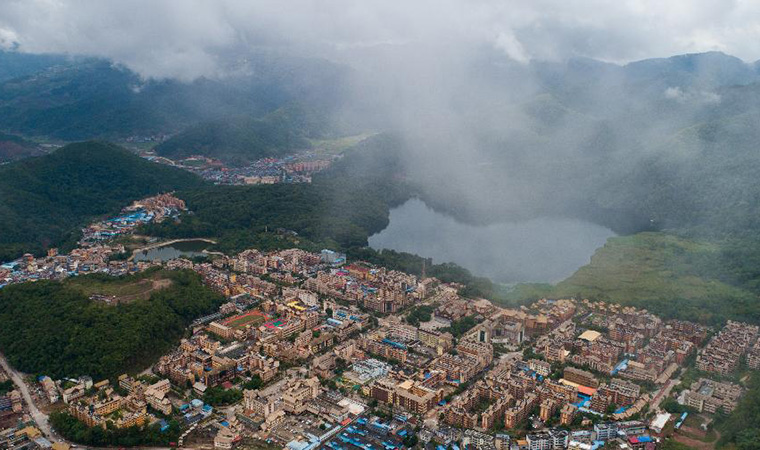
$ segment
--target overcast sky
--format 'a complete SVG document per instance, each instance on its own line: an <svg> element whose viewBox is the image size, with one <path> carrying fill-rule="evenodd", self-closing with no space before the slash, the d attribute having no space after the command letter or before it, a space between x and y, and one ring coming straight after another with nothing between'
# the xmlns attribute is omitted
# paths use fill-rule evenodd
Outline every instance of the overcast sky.
<svg viewBox="0 0 760 450"><path fill-rule="evenodd" d="M571 56L585 56L619 62L691 52L719 50L752 62L760 57L760 1L722 0L297 0L1 0L0 5L0 46L31 52L59 52L109 57L149 77L176 77L190 79L203 75L212 76L220 72L220 60L255 46L285 47L299 51L325 53L369 46L423 44L431 48L456 44L493 46L520 63L533 59L561 59Z"/></svg>

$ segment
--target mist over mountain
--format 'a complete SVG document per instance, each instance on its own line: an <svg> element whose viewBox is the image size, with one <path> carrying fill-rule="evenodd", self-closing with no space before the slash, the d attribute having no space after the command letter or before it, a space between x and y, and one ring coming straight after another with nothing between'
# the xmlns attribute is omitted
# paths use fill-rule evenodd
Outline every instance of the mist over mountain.
<svg viewBox="0 0 760 450"><path fill-rule="evenodd" d="M135 135L147 136L176 133L201 122L243 115L253 117L263 116L295 100L307 104L330 105L341 83L341 68L326 61L279 57L258 54L235 63L236 73L222 79L198 79L192 82L144 79L138 74L111 61L92 58L69 60L0 82L0 129L30 136L40 136L69 141L97 138L122 139ZM48 56L27 56L32 61L41 58L47 62Z"/></svg>
<svg viewBox="0 0 760 450"><path fill-rule="evenodd" d="M329 118L330 110L321 110L296 102L285 105L262 117L238 116L193 125L164 142L155 147L156 154L171 158L181 158L193 155L202 155L219 159L228 163L244 165L253 160L269 157L282 156L311 147L310 139L319 139L334 135L336 128Z"/></svg>
<svg viewBox="0 0 760 450"><path fill-rule="evenodd" d="M760 90L757 66L717 51L615 64L585 58L520 63L484 47L467 54L461 49L444 52L434 61L423 56L415 67L403 66L411 60L400 50L383 45L363 51L353 66L321 59L262 54L228 64L236 69L225 77L187 81L144 79L124 66L93 58L59 58L27 55L30 70L41 70L0 82L0 128L17 133L68 140L99 137L124 138L134 135L178 134L156 148L159 154L175 158L199 154L240 162L308 148L308 138L368 131L387 131L396 136L406 173L428 204L461 220L482 223L523 220L545 216L577 217L591 220L623 233L666 228L687 228L709 233L738 231L755 218L753 207L741 207L757 195L751 174L760 166L755 150Z"/></svg>
<svg viewBox="0 0 760 450"><path fill-rule="evenodd" d="M376 381L365 380L366 368L351 367L374 399L358 420L318 445L437 447L442 423L486 433L462 434L464 448L507 432L512 442L557 446L556 423L612 445L757 450L760 432L759 342L749 324L760 324L760 2L733 0L14 0L0 2L0 263L53 248L73 249L83 225L115 214L133 200L167 191L186 203L173 219L140 225L133 237L117 241L140 245L203 238L215 267L195 266L207 283L228 293L236 309L250 306L287 326L253 334L256 325L234 325L238 319L218 319L234 329L235 346L227 346L227 331L210 368L170 356L173 388L131 389L151 402L207 387L202 402L259 421L248 387L264 402L271 365L257 361L232 374L220 361L241 346L280 361L278 372L317 374L332 395L352 386L343 351L331 345L354 336L328 319L314 327L315 309L295 306L291 293L330 316L333 296L372 315L358 338L366 357L384 359L393 368ZM149 272L113 283L107 276L78 277L80 284L42 282L0 287L0 346L15 366L31 373L59 377L136 373L174 345L191 320L215 310L222 301L188 273L157 280ZM249 439L233 420L180 435L197 408L149 419L158 443L214 446L311 445L309 428L335 430L333 417L275 423L264 405L265 443ZM251 249L345 252L347 263L366 262L446 284L424 282L423 301L405 277L348 267L349 279L331 279L294 252L273 265L227 257ZM138 402L127 401L130 417L119 411L92 430L64 412L52 414L52 424L63 438L99 447L153 444L138 429L116 430L128 419L137 421ZM110 284L109 291L150 282L152 297L128 304L113 296L114 308L80 288ZM409 328L431 319L434 310L452 319L431 352L418 347ZM52 258L0 273L15 284L71 270ZM594 372L569 384L595 387L592 398L550 385L567 365ZM532 359L552 362L540 378L526 384L519 349L532 372L547 368ZM409 353L375 355L375 338ZM370 426L377 419L394 431L380 439ZM90 419L112 404L90 398ZM541 414L531 413L530 391L537 391ZM398 411L422 413L415 428ZM658 435L641 440L639 419ZM675 414L660 433L662 410ZM430 392L412 399L418 380ZM482 300L527 313L506 313ZM109 263L112 275L130 266ZM605 338L579 338L592 329ZM212 342L191 339L208 352ZM616 433L609 420L626 420ZM705 381L731 381L745 389Z"/></svg>

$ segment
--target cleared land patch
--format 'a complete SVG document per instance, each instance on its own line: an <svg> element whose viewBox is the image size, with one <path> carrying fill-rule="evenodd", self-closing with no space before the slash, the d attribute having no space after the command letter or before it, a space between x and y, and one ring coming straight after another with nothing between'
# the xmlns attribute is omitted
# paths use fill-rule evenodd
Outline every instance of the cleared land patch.
<svg viewBox="0 0 760 450"><path fill-rule="evenodd" d="M148 299L153 292L170 287L173 283L164 270L147 273L120 278L93 276L72 278L66 283L91 298L110 304L128 303L137 300Z"/></svg>

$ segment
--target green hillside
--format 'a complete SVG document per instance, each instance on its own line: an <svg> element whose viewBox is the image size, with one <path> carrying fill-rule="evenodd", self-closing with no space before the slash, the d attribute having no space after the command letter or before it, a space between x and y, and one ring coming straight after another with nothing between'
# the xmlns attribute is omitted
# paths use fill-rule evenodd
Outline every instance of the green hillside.
<svg viewBox="0 0 760 450"><path fill-rule="evenodd" d="M115 145L96 142L86 142L66 146L50 154L13 163L0 167L0 260L8 260L26 252L38 253L51 246L71 245L76 241L79 229L97 217L118 212L134 200L159 193L200 186L203 182L196 176L181 170L149 162Z"/></svg>
<svg viewBox="0 0 760 450"><path fill-rule="evenodd" d="M665 233L650 232L612 238L592 256L590 263L582 267L571 276L556 285L519 285L505 296L511 302L545 297L552 298L586 298L645 308L666 318L677 318L718 325L727 318L760 323L760 292L757 288L760 268L756 257L748 257L756 252L758 241L734 238L720 241L698 240Z"/></svg>
<svg viewBox="0 0 760 450"><path fill-rule="evenodd" d="M159 155L175 159L196 155L201 155L220 159L233 164L244 164L260 158L280 156L311 147L309 139L316 139L324 137L328 127L326 115L301 105L288 105L262 118L255 118L246 116L208 122L193 126L156 147L156 151Z"/></svg>
<svg viewBox="0 0 760 450"><path fill-rule="evenodd" d="M177 132L199 123L226 117L244 116L261 117L295 100L321 105L340 101L340 78L343 69L326 61L265 55L250 55L248 62L251 67L240 72L247 75L213 79L202 78L191 82L146 79L124 67L107 60L91 58L80 58L48 69L44 59L38 61L39 71L32 72L34 65L28 64L29 70L18 72L18 77L3 79L3 53L0 53L0 129L27 136L42 136L68 141L95 139L122 139L132 136L147 136Z"/></svg>

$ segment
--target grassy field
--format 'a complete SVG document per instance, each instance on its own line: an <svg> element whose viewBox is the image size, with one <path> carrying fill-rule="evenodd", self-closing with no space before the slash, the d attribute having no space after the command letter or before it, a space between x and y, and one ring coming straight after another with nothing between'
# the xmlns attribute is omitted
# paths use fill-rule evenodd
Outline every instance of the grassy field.
<svg viewBox="0 0 760 450"><path fill-rule="evenodd" d="M612 238L594 254L589 265L584 266L569 278L559 283L555 290L560 294L568 295L574 292L583 292L586 296L603 297L619 302L625 302L632 298L649 299L658 299L680 297L694 299L729 298L742 297L751 294L714 279L707 278L695 271L693 261L705 258L716 257L720 249L714 244L687 240L671 235L659 233L642 233L636 235Z"/></svg>
<svg viewBox="0 0 760 450"><path fill-rule="evenodd" d="M141 299L148 299L152 293L158 290L167 288L172 285L172 280L167 277L165 271L154 271L123 278L103 277L95 276L77 277L67 280L67 284L88 296L96 295L113 296L116 298L114 303L123 303Z"/></svg>
<svg viewBox="0 0 760 450"><path fill-rule="evenodd" d="M547 284L530 284L518 285L504 295L504 304L513 304L542 297L553 298L577 297L608 301L646 308L665 317L676 317L710 323L718 323L726 318L738 318L756 321L758 313L758 297L749 291L729 284L718 278L712 264L720 258L721 247L713 243L686 239L671 234L651 232L612 238L594 254L589 264L580 268L570 277L554 286Z"/></svg>

